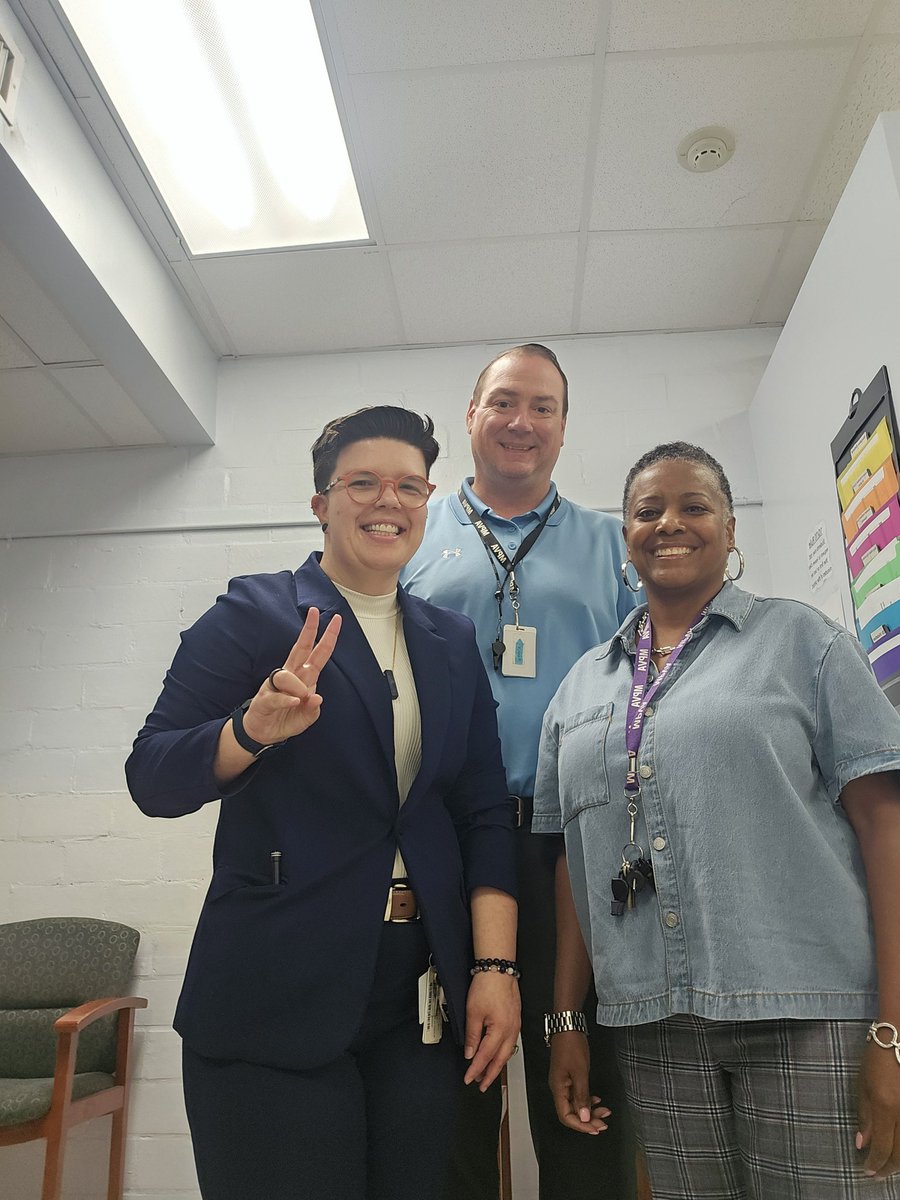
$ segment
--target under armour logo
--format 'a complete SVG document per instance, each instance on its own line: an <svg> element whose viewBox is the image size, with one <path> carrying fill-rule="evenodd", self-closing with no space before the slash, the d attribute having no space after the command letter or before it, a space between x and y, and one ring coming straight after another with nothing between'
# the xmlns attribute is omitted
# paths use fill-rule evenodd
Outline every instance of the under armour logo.
<svg viewBox="0 0 900 1200"><path fill-rule="evenodd" d="M454 548L446 548L442 550L441 555L442 559L448 559L452 556L458 558L461 556L461 548L458 547Z"/></svg>

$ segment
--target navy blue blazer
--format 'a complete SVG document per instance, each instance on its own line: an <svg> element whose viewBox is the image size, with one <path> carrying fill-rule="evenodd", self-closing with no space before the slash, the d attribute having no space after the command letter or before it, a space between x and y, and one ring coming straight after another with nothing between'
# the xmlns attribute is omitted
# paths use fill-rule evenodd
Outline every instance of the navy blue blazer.
<svg viewBox="0 0 900 1200"><path fill-rule="evenodd" d="M389 687L349 606L319 566L316 553L297 571L232 579L227 593L185 633L157 701L125 765L129 787L136 803L149 815L175 818L222 796L214 849L214 872L198 924L174 1025L191 1048L204 1055L306 1070L332 1060L345 1050L359 1028L371 988L395 850L398 843L420 906L426 934L446 994L452 1033L461 1042L472 952L468 896L476 886L491 886L515 895L513 814L500 757L494 702L468 618L397 590L421 713L422 765L403 806L399 805ZM224 791L214 781L213 764L220 731L233 708L254 694L268 673L283 663L311 606L321 609L321 629L336 611L344 621L334 654L320 675L321 717L307 731L262 757ZM270 853L282 851L281 884L272 883Z"/></svg>

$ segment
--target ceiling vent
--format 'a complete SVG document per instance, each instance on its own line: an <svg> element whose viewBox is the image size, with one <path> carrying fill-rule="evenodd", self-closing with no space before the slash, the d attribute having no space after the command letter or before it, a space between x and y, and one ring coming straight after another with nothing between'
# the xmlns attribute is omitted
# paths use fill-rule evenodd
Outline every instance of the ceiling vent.
<svg viewBox="0 0 900 1200"><path fill-rule="evenodd" d="M21 54L8 36L0 32L0 116L12 127L16 99L21 78L23 63Z"/></svg>
<svg viewBox="0 0 900 1200"><path fill-rule="evenodd" d="M685 169L695 173L706 173L718 169L730 160L734 152L734 136L724 127L706 127L689 134L679 145L677 151L678 161Z"/></svg>

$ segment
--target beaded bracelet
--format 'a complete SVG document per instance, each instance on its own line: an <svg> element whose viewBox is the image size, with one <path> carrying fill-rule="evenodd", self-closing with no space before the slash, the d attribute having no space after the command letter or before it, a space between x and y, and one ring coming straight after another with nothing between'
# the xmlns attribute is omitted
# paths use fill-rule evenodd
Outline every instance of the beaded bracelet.
<svg viewBox="0 0 900 1200"><path fill-rule="evenodd" d="M895 1026L888 1022L873 1022L867 1033L867 1041L872 1041L881 1048L889 1050L893 1049L896 1059L900 1064L900 1034ZM884 1041L878 1036L881 1029L888 1029L892 1035L890 1041Z"/></svg>
<svg viewBox="0 0 900 1200"><path fill-rule="evenodd" d="M470 975L473 976L479 973L493 971L509 975L516 979L521 978L521 972L518 965L515 961L496 958L475 959L473 966L470 970Z"/></svg>

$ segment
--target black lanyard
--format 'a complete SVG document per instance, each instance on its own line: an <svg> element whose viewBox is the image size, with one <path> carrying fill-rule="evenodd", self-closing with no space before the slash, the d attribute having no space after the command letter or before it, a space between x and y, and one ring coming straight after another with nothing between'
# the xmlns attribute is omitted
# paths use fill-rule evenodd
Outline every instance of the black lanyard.
<svg viewBox="0 0 900 1200"><path fill-rule="evenodd" d="M502 638L503 616L502 612L504 590L507 584L516 623L518 627L519 590L515 575L515 569L531 550L552 516L557 512L562 502L562 497L557 493L548 511L538 524L524 539L512 559L506 554L497 538L483 518L479 517L461 487L458 492L458 499L470 522L482 541L491 563L497 585L495 596L498 606L498 619L497 634L492 647L493 662L495 670L499 669L504 648ZM502 580L497 569L498 562L505 575Z"/></svg>

